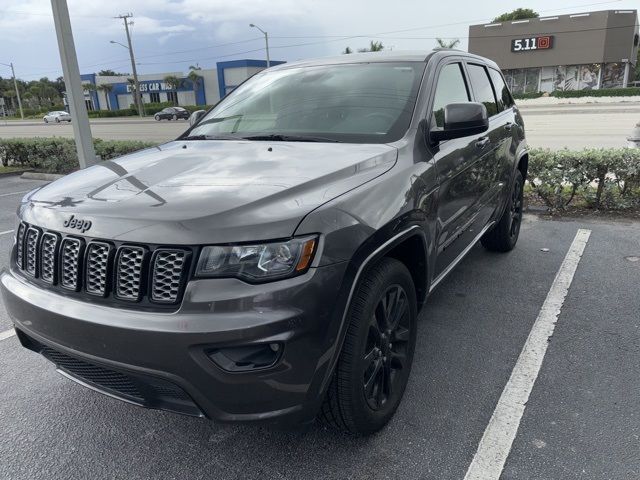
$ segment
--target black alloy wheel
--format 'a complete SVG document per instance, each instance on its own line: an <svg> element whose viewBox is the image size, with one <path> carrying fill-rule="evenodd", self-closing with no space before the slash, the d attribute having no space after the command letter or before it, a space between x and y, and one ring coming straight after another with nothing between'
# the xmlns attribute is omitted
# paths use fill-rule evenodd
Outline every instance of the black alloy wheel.
<svg viewBox="0 0 640 480"><path fill-rule="evenodd" d="M482 245L490 251L507 252L514 248L518 240L522 222L523 208L523 194L524 178L521 170L516 170L510 192L502 215L493 228L486 232L481 241Z"/></svg>
<svg viewBox="0 0 640 480"><path fill-rule="evenodd" d="M410 321L409 304L405 290L399 285L391 285L380 299L376 307L369 326L364 358L363 390L367 403L372 410L379 410L385 406L388 401L398 389L397 383L399 378L398 372L406 367L406 355L409 337Z"/></svg>

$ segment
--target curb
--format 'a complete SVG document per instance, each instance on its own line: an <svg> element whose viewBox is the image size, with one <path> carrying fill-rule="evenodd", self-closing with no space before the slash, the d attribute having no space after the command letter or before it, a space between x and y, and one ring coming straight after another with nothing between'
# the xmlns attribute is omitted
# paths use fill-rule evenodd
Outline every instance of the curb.
<svg viewBox="0 0 640 480"><path fill-rule="evenodd" d="M65 175L48 173L34 172L29 171L22 173L21 178L23 179L38 180L53 181L63 177Z"/></svg>
<svg viewBox="0 0 640 480"><path fill-rule="evenodd" d="M25 173L30 172L27 170L16 170L18 171L6 172L0 173L0 178L12 176L20 176L24 174Z"/></svg>

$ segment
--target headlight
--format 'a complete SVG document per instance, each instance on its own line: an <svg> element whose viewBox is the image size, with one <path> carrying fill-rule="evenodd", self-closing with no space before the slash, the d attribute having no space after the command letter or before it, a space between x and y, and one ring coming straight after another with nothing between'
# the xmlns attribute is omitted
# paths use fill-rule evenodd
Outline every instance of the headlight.
<svg viewBox="0 0 640 480"><path fill-rule="evenodd" d="M196 270L196 276L203 277L235 277L251 281L265 281L298 275L306 272L310 265L317 246L317 237L307 237L303 238L295 238L289 241L249 245L221 246L206 246L201 251Z"/></svg>

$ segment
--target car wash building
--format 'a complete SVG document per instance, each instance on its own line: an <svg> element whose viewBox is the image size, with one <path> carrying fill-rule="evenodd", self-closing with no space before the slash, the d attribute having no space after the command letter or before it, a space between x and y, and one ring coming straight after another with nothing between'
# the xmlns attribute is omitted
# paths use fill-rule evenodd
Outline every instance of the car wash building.
<svg viewBox="0 0 640 480"><path fill-rule="evenodd" d="M602 11L545 17L469 26L469 52L490 58L500 66L513 93L552 92L556 90L577 90L626 87L632 81L638 52L639 34L637 10L608 10Z"/></svg>
<svg viewBox="0 0 640 480"><path fill-rule="evenodd" d="M261 60L244 59L217 63L216 68L197 70L198 80L192 81L184 72L169 72L138 75L141 95L144 104L169 102L177 106L194 105L212 105L242 82L256 73L266 68L266 62ZM114 110L130 108L134 103L134 86L132 76L101 76L94 73L80 75L85 87L85 101L88 110ZM270 61L272 66L283 63L282 61Z"/></svg>

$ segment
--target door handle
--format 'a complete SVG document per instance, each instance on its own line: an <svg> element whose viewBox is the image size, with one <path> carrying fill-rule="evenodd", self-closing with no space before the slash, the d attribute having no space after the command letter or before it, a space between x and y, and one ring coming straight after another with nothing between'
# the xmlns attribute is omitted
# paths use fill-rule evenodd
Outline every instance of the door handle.
<svg viewBox="0 0 640 480"><path fill-rule="evenodd" d="M490 142L490 138L488 137L481 137L475 142L475 146L479 149L484 149Z"/></svg>
<svg viewBox="0 0 640 480"><path fill-rule="evenodd" d="M511 122L507 122L504 126L505 130L510 131L513 127L515 125Z"/></svg>

